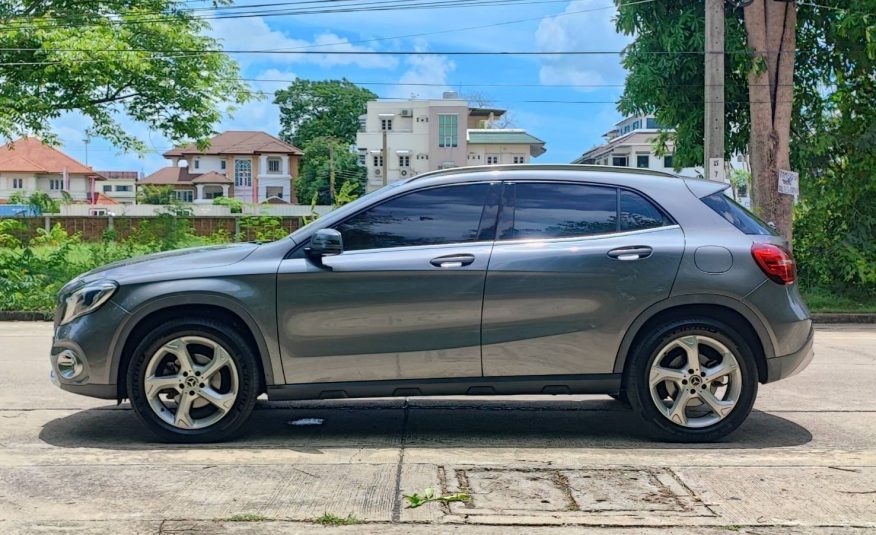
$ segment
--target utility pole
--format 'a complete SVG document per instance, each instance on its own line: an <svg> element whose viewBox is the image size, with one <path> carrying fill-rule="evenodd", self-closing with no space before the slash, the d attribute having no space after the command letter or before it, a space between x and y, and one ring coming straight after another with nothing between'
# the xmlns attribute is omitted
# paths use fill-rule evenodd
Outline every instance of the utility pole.
<svg viewBox="0 0 876 535"><path fill-rule="evenodd" d="M335 204L335 182L336 178L335 174L334 157L334 152L333 139L329 141L330 170L329 184L330 200L330 204L333 205Z"/></svg>
<svg viewBox="0 0 876 535"><path fill-rule="evenodd" d="M388 185L388 161L387 138L387 131L385 128L382 135L383 139L382 156L382 173L383 185Z"/></svg>
<svg viewBox="0 0 876 535"><path fill-rule="evenodd" d="M726 181L724 158L724 125L725 121L724 90L724 51L725 31L724 0L705 0L705 122L704 159L705 177L711 180Z"/></svg>
<svg viewBox="0 0 876 535"><path fill-rule="evenodd" d="M86 135L86 137L82 140L84 144L85 156L85 165L88 166L88 159L89 161L88 152L88 147L90 143L90 136Z"/></svg>

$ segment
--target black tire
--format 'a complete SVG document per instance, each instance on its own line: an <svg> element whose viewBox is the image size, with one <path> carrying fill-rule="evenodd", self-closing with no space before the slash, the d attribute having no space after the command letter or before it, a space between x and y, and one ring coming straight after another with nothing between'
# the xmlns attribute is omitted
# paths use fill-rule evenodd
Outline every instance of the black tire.
<svg viewBox="0 0 876 535"><path fill-rule="evenodd" d="M257 353L240 333L226 323L205 318L184 317L170 320L151 331L140 341L131 357L127 372L127 391L134 411L147 428L164 441L178 443L202 443L228 440L237 434L250 415L260 391L260 369L257 363ZM181 429L164 421L154 412L147 399L144 387L145 372L151 356L165 344L181 336L196 336L206 338L221 345L230 355L238 376L238 395L231 408L219 421L207 427L196 429Z"/></svg>
<svg viewBox="0 0 876 535"><path fill-rule="evenodd" d="M648 434L660 440L675 442L711 442L721 439L739 427L752 410L758 389L758 373L755 357L751 347L737 331L723 322L706 317L693 317L687 319L675 320L659 325L641 339L631 350L624 378L624 388L631 407L644 421ZM722 343L732 352L738 363L742 378L738 401L730 413L718 422L706 427L695 428L682 426L670 420L656 407L649 388L649 375L653 361L658 357L658 351L673 339L690 335L706 335Z"/></svg>

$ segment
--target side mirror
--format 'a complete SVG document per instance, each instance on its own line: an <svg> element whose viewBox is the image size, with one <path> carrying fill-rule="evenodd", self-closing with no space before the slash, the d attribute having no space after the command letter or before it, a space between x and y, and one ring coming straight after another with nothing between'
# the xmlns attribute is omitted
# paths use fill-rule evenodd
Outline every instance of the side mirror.
<svg viewBox="0 0 876 535"><path fill-rule="evenodd" d="M340 255L343 251L343 241L341 233L334 229L320 229L310 238L310 246L305 250L310 258L320 264L322 257L327 256Z"/></svg>

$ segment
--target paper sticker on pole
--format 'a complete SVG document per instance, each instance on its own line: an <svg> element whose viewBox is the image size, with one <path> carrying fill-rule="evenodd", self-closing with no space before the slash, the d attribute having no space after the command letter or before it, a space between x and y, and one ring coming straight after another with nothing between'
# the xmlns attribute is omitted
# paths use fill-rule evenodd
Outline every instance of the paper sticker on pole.
<svg viewBox="0 0 876 535"><path fill-rule="evenodd" d="M793 195L796 203L796 201L799 195L799 173L780 169L778 172L778 193Z"/></svg>
<svg viewBox="0 0 876 535"><path fill-rule="evenodd" d="M721 182L726 182L726 178L725 167L723 158L709 158L708 180L711 180Z"/></svg>

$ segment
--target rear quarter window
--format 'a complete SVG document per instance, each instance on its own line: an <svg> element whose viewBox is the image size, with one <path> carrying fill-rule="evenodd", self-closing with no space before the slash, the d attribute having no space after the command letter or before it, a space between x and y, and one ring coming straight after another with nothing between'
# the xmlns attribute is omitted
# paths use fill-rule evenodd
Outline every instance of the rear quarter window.
<svg viewBox="0 0 876 535"><path fill-rule="evenodd" d="M722 192L718 192L702 198L702 202L721 216L739 230L748 235L777 235L777 233L768 225L735 201L727 196Z"/></svg>

